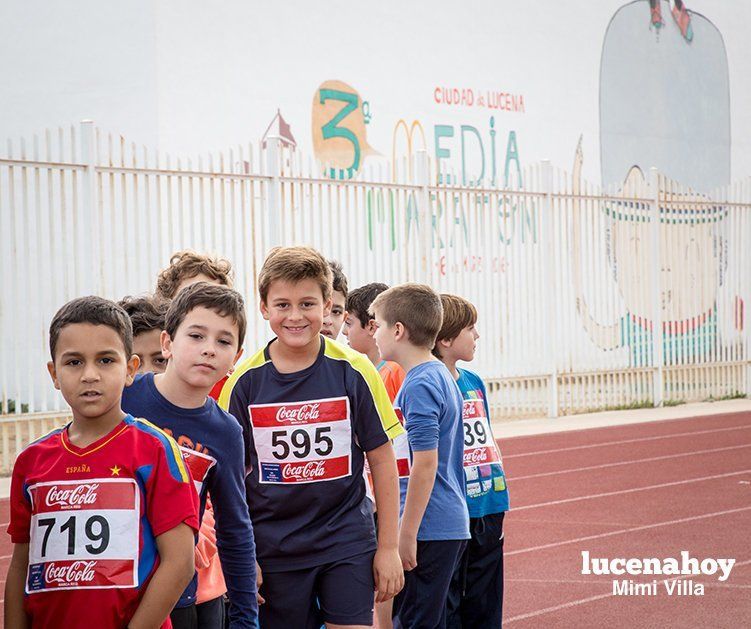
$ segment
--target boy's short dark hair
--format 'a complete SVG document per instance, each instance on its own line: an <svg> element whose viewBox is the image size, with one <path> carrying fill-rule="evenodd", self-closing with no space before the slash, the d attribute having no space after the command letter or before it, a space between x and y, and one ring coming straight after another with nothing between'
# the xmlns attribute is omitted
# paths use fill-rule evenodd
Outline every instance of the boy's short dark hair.
<svg viewBox="0 0 751 629"><path fill-rule="evenodd" d="M414 345L432 350L435 344L436 337L441 327L443 314L441 300L438 294L430 286L414 283L406 283L389 289L381 293L376 297L371 306L371 312L378 310L388 325L391 326L400 321L409 334L409 340Z"/></svg>
<svg viewBox="0 0 751 629"><path fill-rule="evenodd" d="M140 297L126 296L118 303L126 312L130 318L133 330L133 336L136 337L140 334L154 330L164 330L165 318L169 305L169 301L153 296L149 295Z"/></svg>
<svg viewBox="0 0 751 629"><path fill-rule="evenodd" d="M161 298L169 300L174 298L178 287L183 281L201 274L206 276L216 281L220 284L231 288L233 284L231 263L226 259L199 253L189 250L181 250L171 256L169 266L160 272L157 280L156 295Z"/></svg>
<svg viewBox="0 0 751 629"><path fill-rule="evenodd" d="M474 305L466 299L455 295L447 294L440 294L443 310L443 320L441 328L436 338L435 345L432 352L438 359L442 358L438 345L439 341L446 340L452 340L456 338L462 330L476 324L477 320L477 311Z"/></svg>
<svg viewBox="0 0 751 629"><path fill-rule="evenodd" d="M238 349L242 346L245 336L247 324L244 301L240 293L226 286L211 284L207 282L197 282L180 291L168 308L165 319L165 329L171 338L175 338L175 333L189 312L198 307L203 307L212 310L222 317L231 317L233 321L238 327Z"/></svg>
<svg viewBox="0 0 751 629"><path fill-rule="evenodd" d="M57 343L62 329L70 324L86 323L94 325L105 325L115 330L122 340L126 358L131 359L133 343L133 334L131 321L124 309L114 302L97 296L87 296L73 299L61 307L53 317L49 330L49 341L51 357L54 362Z"/></svg>
<svg viewBox="0 0 751 629"><path fill-rule="evenodd" d="M341 263L335 260L327 260L332 272L332 284L333 290L342 293L346 300L348 294L348 281L343 271Z"/></svg>
<svg viewBox="0 0 751 629"><path fill-rule="evenodd" d="M333 282L331 268L325 258L316 250L310 247L300 246L276 247L270 251L263 264L258 277L259 295L262 302L266 303L270 286L275 281L298 282L307 279L312 279L320 286L324 301L331 298Z"/></svg>
<svg viewBox="0 0 751 629"><path fill-rule="evenodd" d="M347 295L346 305L345 309L351 315L355 316L365 329L371 319L370 311L371 305L377 296L388 289L388 285L383 283L375 282L356 288Z"/></svg>

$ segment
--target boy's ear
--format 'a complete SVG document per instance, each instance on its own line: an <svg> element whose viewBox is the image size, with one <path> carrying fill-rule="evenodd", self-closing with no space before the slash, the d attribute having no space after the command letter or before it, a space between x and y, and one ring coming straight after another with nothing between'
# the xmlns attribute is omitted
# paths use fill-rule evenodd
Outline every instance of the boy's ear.
<svg viewBox="0 0 751 629"><path fill-rule="evenodd" d="M452 346L455 339L442 339L438 341L439 345L445 348L449 348Z"/></svg>
<svg viewBox="0 0 751 629"><path fill-rule="evenodd" d="M408 332L405 326L401 322L397 321L393 326L394 332L394 339L398 341L404 338L408 338Z"/></svg>
<svg viewBox="0 0 751 629"><path fill-rule="evenodd" d="M333 305L333 300L334 299L330 298L325 302L324 307L324 309L323 316L326 317L330 316Z"/></svg>
<svg viewBox="0 0 751 629"><path fill-rule="evenodd" d="M368 322L364 329L365 329L369 336L373 337L377 329L375 319L370 318Z"/></svg>
<svg viewBox="0 0 751 629"><path fill-rule="evenodd" d="M56 370L55 366L54 361L47 361L47 369L50 375L54 385L55 389L60 390L59 382L56 376Z"/></svg>
<svg viewBox="0 0 751 629"><path fill-rule="evenodd" d="M162 353L163 357L168 360L172 357L172 340L170 334L166 330L162 330L160 337L160 341Z"/></svg>
<svg viewBox="0 0 751 629"><path fill-rule="evenodd" d="M132 384L140 366L140 359L137 354L133 354L127 362L126 369L126 380L125 387L129 386Z"/></svg>
<svg viewBox="0 0 751 629"><path fill-rule="evenodd" d="M269 311L267 305L264 300L261 300L259 306L260 311L264 319L267 320L269 319Z"/></svg>
<svg viewBox="0 0 751 629"><path fill-rule="evenodd" d="M244 348L240 347L237 352L233 360L233 366L230 371L234 370L234 366L242 355L243 353L243 349Z"/></svg>

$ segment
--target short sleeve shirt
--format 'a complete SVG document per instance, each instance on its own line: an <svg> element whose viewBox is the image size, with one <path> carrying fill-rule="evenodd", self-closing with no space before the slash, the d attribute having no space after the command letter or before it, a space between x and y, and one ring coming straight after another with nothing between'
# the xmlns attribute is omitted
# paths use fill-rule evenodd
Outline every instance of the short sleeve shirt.
<svg viewBox="0 0 751 629"><path fill-rule="evenodd" d="M438 464L434 486L416 538L421 541L469 539L469 518L466 504L462 460L463 455L462 422L462 399L456 383L445 366L437 360L432 360L411 368L394 403L401 409L405 421L410 453L417 451L437 450ZM408 482L400 479L402 510L405 501Z"/></svg>
<svg viewBox="0 0 751 629"><path fill-rule="evenodd" d="M477 518L490 514L503 512L509 510L509 496L499 447L493 435L485 386L481 378L473 372L465 369L458 369L459 375L457 382L463 398L464 458L464 468L467 502L470 517Z"/></svg>
<svg viewBox="0 0 751 629"><path fill-rule="evenodd" d="M67 427L54 431L28 446L19 456L14 467L11 486L11 516L8 531L14 543L29 543L29 565L25 585L25 608L34 626L83 627L116 627L128 625L159 562L155 538L183 522L198 531L198 499L188 470L174 441L147 421L127 416L112 432L83 449L70 443Z"/></svg>
<svg viewBox="0 0 751 629"><path fill-rule="evenodd" d="M243 428L249 472L246 483L248 503L256 537L259 562L264 571L277 572L301 569L375 550L375 539L371 505L367 499L363 475L364 453L379 447L403 432L382 382L375 368L365 356L321 335L320 351L314 365L294 373L281 373L273 366L268 345L238 367L221 393L220 404L238 419Z"/></svg>

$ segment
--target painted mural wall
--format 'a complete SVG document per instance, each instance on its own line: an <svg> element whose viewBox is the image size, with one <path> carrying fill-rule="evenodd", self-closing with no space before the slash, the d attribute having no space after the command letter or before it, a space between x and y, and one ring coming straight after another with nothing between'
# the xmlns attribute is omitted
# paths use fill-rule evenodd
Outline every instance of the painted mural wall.
<svg viewBox="0 0 751 629"><path fill-rule="evenodd" d="M751 87L744 67L751 56L751 5L733 0L687 0L688 27L680 23L673 0L531 2L482 0L474 3L388 0L368 5L330 0L314 8L300 0L282 3L230 0L218 4L187 0L142 0L116 5L88 0L30 3L11 0L0 5L0 58L5 59L6 76L0 87L0 137L28 135L41 129L91 118L102 128L174 154L190 155L260 138L278 110L301 150L351 170L407 153L407 130L412 129L412 145L422 147L460 180L504 182L518 176L519 165L547 160L570 169L579 136L583 137L583 177L592 182L610 184L623 181L631 165L657 166L677 181L705 190L751 175Z"/></svg>
<svg viewBox="0 0 751 629"><path fill-rule="evenodd" d="M568 186L579 192L588 184L623 192L642 191L652 165L681 190L660 213L661 255L661 318L666 327L663 351L679 348L690 358L720 338L738 345L744 328L744 304L751 298L740 259L743 245L721 206L687 211L691 201L712 199L715 189L751 177L751 82L749 78L751 3L728 0L572 0L568 2L477 1L472 3L387 0L367 6L344 1L267 3L233 0L213 4L191 0L139 0L118 6L92 1L24 3L14 0L0 4L0 58L6 60L7 81L0 82L0 137L26 137L45 128L91 119L102 129L171 154L190 156L276 135L299 154L327 164L330 177L361 177L371 167L387 179L395 178L392 168L422 148L429 154L436 181L472 186L524 187L527 167L546 159L569 172ZM643 287L654 266L649 258L649 208L613 203L603 205L597 234L584 244L584 221L573 207L572 256L562 273L567 288L556 308L574 312L581 326L568 342L572 354L592 349L578 367L601 370L605 354L622 365L643 366L651 363L652 296ZM540 207L515 207L497 237L508 257L490 259L490 272L499 278L511 263L522 269L541 260ZM544 330L549 316L533 303L513 303L511 329ZM474 271L440 267L446 249L467 234L460 222L452 234L437 232L437 264L442 275ZM526 337L509 333L502 341L505 354L524 353ZM502 372L542 373L543 366L511 363ZM408 207L406 230L390 233L392 251L410 237ZM581 261L585 248L601 273L582 272ZM604 308L587 296L612 293ZM381 233L365 237L370 256ZM376 213L379 198L373 194L365 211Z"/></svg>

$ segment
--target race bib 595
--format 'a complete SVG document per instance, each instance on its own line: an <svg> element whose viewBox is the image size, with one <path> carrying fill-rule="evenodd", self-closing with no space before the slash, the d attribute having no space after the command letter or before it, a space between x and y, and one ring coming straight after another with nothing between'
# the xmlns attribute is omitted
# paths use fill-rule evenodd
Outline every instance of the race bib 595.
<svg viewBox="0 0 751 629"><path fill-rule="evenodd" d="M260 483L280 484L321 482L345 477L351 475L352 442L349 398L342 397L281 404L249 405L249 412L258 462Z"/></svg>

